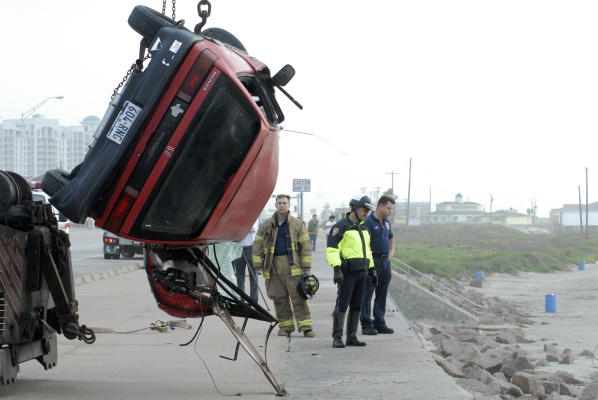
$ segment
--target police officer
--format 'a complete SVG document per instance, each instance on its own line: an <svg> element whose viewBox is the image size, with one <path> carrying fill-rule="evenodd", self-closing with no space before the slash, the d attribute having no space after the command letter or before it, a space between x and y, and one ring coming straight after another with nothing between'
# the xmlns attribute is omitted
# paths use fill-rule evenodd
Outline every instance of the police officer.
<svg viewBox="0 0 598 400"><path fill-rule="evenodd" d="M366 343L359 341L356 336L360 316L361 306L367 272L376 283L377 278L370 246L370 235L364 223L365 219L373 208L370 198L366 196L355 196L349 203L351 211L333 226L328 236L327 251L327 261L334 269L334 282L338 288L336 304L333 316L333 330L332 335L334 348L341 348L346 347L342 340L343 329L347 308L350 307L347 322L347 346L365 346Z"/></svg>
<svg viewBox="0 0 598 400"><path fill-rule="evenodd" d="M371 245L373 258L378 279L377 285L375 288L371 281L366 279L366 285L363 299L361 316L362 334L366 335L387 334L391 334L395 331L386 325L384 317L386 309L386 303L387 293L391 277L391 273L390 258L394 255L395 245L395 240L391 227L389 218L393 211L395 206L395 201L392 197L384 195L379 200L375 211L366 218L365 224L371 235ZM371 305L375 289L375 297L373 309L373 322L371 316L372 309Z"/></svg>

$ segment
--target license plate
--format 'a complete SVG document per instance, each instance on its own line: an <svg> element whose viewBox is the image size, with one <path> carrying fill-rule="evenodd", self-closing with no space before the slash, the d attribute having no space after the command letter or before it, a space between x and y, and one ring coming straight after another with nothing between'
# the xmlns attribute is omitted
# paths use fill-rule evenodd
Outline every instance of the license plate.
<svg viewBox="0 0 598 400"><path fill-rule="evenodd" d="M109 139L120 145L126 136L129 130L142 110L142 108L137 106L129 101L125 101L125 102L119 114L112 125L111 129L107 134L108 139Z"/></svg>

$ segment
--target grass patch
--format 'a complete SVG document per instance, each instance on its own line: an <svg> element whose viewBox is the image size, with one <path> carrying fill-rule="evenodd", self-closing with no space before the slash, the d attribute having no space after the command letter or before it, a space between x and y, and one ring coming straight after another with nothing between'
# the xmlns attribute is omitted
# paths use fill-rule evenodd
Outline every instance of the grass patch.
<svg viewBox="0 0 598 400"><path fill-rule="evenodd" d="M580 259L590 263L598 259L598 233L592 234L587 241L579 233L541 234L524 233L517 230L499 225L439 224L430 226L408 227L402 226L394 229L397 240L397 246L395 257L425 273L433 273L442 277L453 278L464 276L472 276L474 269L489 272L507 272L514 273L520 271L549 272L563 269L568 264L576 264Z"/></svg>

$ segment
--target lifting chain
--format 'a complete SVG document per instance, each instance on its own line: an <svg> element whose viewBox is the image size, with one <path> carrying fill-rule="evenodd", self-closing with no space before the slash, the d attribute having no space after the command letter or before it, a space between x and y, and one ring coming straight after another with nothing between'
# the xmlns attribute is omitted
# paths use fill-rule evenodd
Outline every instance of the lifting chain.
<svg viewBox="0 0 598 400"><path fill-rule="evenodd" d="M145 49L149 46L142 40L140 47L140 51L139 58L131 66L121 81L113 91L111 97L111 101L116 96L118 92L123 86L129 78L133 71L135 70L139 72L143 69L143 62L151 57L151 53L148 52L145 56L143 56ZM202 28L207 22L207 20L211 13L211 3L207 0L200 0L197 6L198 14L202 21L195 26L194 31L197 35L200 33ZM176 21L176 0L172 0L172 19ZM167 0L163 0L162 9L162 14L165 15L166 11L166 6Z"/></svg>
<svg viewBox="0 0 598 400"><path fill-rule="evenodd" d="M199 34L204 25L207 23L207 20L211 13L211 3L207 0L200 0L198 3L197 8L199 17L201 18L201 22L196 25L194 29L195 34Z"/></svg>
<svg viewBox="0 0 598 400"><path fill-rule="evenodd" d="M172 19L175 20L176 20L176 0L172 0ZM166 6L167 0L163 0L162 9L162 14L165 15L166 10Z"/></svg>
<svg viewBox="0 0 598 400"><path fill-rule="evenodd" d="M133 71L135 70L139 72L143 70L143 62L150 58L151 58L151 53L148 52L145 56L143 56L144 52L147 47L146 43L143 39L140 44L140 52L139 57L131 66L121 81L113 91L111 98L112 101L119 91L129 78Z"/></svg>

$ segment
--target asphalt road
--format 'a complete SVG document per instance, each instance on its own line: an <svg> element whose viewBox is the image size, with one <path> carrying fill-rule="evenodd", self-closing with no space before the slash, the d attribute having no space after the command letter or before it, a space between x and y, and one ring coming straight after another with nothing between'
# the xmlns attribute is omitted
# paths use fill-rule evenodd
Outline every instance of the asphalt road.
<svg viewBox="0 0 598 400"><path fill-rule="evenodd" d="M74 275L77 276L96 273L101 271L135 263L143 262L142 255L137 255L133 258L126 259L122 258L115 260L111 259L106 261L103 257L103 245L102 240L103 230L96 228L89 228L77 226L71 226L70 232L71 250L71 255Z"/></svg>

